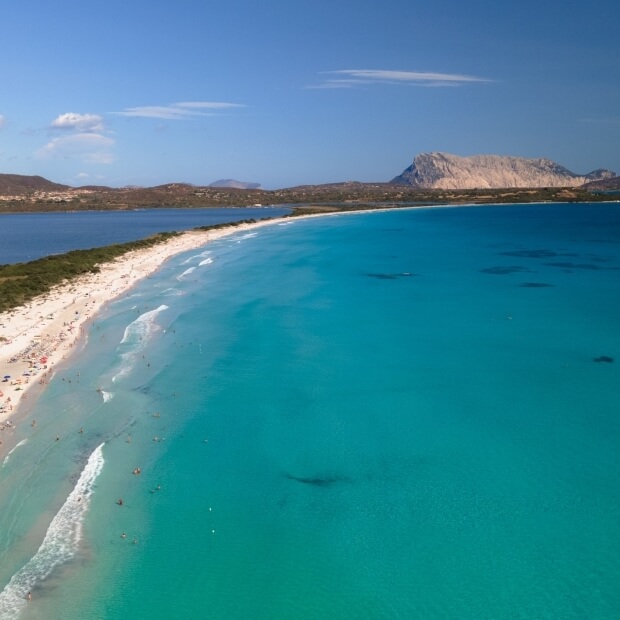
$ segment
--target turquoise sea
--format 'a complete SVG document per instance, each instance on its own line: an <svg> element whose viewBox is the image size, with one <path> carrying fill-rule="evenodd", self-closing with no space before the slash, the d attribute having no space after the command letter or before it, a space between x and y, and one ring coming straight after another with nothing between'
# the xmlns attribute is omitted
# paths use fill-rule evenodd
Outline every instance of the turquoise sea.
<svg viewBox="0 0 620 620"><path fill-rule="evenodd" d="M620 204L569 204L402 210L291 221L232 236L168 261L158 273L110 304L89 329L87 342L29 410L16 417L15 450L0 452L0 618L5 619L355 619L613 619L620 614Z"/></svg>

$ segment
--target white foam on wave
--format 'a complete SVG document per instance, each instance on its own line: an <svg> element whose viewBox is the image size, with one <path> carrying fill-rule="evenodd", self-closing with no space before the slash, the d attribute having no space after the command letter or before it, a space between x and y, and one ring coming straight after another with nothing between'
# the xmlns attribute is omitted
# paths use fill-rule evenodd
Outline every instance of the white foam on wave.
<svg viewBox="0 0 620 620"><path fill-rule="evenodd" d="M190 257L184 261L179 264L184 265L185 265L196 259L202 258L206 256L211 253L211 250L207 250L199 254L195 255L194 255Z"/></svg>
<svg viewBox="0 0 620 620"><path fill-rule="evenodd" d="M208 264L212 264L214 259L209 257L199 263L199 266L203 266Z"/></svg>
<svg viewBox="0 0 620 620"><path fill-rule="evenodd" d="M123 338L120 345L125 345L124 350L121 354L121 367L118 373L112 377L112 382L127 375L131 370L135 362L136 354L145 346L151 336L158 327L155 323L155 319L159 313L170 308L166 305L162 304L158 308L144 313L126 327Z"/></svg>
<svg viewBox="0 0 620 620"><path fill-rule="evenodd" d="M4 460L3 463L2 467L4 467L8 462L10 458L10 457L16 449L23 445L27 443L28 439L23 439L17 444L16 444L14 448L9 451Z"/></svg>
<svg viewBox="0 0 620 620"><path fill-rule="evenodd" d="M113 398L114 394L114 393L109 392L102 390L101 389L101 393L103 400L103 402L106 403L110 401Z"/></svg>
<svg viewBox="0 0 620 620"><path fill-rule="evenodd" d="M135 293L125 296L121 296L120 298L110 302L110 305L113 305L121 303L129 299L130 299L143 296L143 293Z"/></svg>
<svg viewBox="0 0 620 620"><path fill-rule="evenodd" d="M28 603L27 595L37 584L43 580L58 566L72 559L77 552L83 533L83 522L89 507L96 480L103 468L104 462L102 450L103 442L92 453L76 485L61 508L52 521L37 552L22 568L15 573L0 595L0 620L12 620L18 617Z"/></svg>
<svg viewBox="0 0 620 620"><path fill-rule="evenodd" d="M161 296L181 296L185 294L184 292L179 290L172 287L163 290L161 294L163 295Z"/></svg>
<svg viewBox="0 0 620 620"><path fill-rule="evenodd" d="M151 332L153 328L153 323L156 316L161 312L169 308L163 303L158 308L144 313L126 327L121 344L130 343L141 340Z"/></svg>
<svg viewBox="0 0 620 620"><path fill-rule="evenodd" d="M231 241L238 243L243 240L253 238L257 236L259 234L256 232L251 232L246 234L238 236L232 238Z"/></svg>
<svg viewBox="0 0 620 620"><path fill-rule="evenodd" d="M187 269L181 274L178 277L177 275L177 280L179 280L183 278L183 277L192 273L197 268L194 266Z"/></svg>

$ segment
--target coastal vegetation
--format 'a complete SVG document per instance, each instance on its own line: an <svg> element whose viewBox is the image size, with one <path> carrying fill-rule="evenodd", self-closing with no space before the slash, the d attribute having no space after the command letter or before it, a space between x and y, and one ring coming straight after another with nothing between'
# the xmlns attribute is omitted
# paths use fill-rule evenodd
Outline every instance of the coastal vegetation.
<svg viewBox="0 0 620 620"><path fill-rule="evenodd" d="M202 226L193 228L195 230L202 231L215 230L230 227L238 226L244 224L252 224L257 222L257 220L253 218L249 218L251 219L238 220L234 222L226 222L215 224ZM266 219L273 219L271 218L263 218Z"/></svg>
<svg viewBox="0 0 620 620"><path fill-rule="evenodd" d="M63 254L47 256L30 262L5 265L0 265L0 311L7 311L19 306L48 291L54 286L87 273L98 273L100 264L112 261L128 252L145 248L161 243L180 233L168 232L158 234L141 240L83 250L74 250Z"/></svg>
<svg viewBox="0 0 620 620"><path fill-rule="evenodd" d="M108 263L132 251L144 249L167 241L181 233L175 232L162 232L140 240L82 250L75 250L61 254L47 256L30 262L0 265L0 312L11 310L24 304L38 296L48 293L52 287L62 284L84 274L100 272L100 265ZM246 219L239 221L198 227L194 230L204 231L255 223L256 219Z"/></svg>
<svg viewBox="0 0 620 620"><path fill-rule="evenodd" d="M169 190L168 200L150 202L149 207L180 206L223 206L223 197L237 206L251 202L258 196L278 198L272 202L292 205L292 211L288 217L362 210L434 205L531 203L538 202L589 202L610 200L606 194L593 194L580 188L549 188L490 190L422 190L387 184L346 183L342 184L302 187L270 192L234 189L223 193L220 189L198 188L185 185L163 186ZM31 262L6 265L0 265L0 312L13 309L48 291L53 287L85 273L97 273L101 264L112 261L126 253L164 242L178 233L168 232L154 235L145 239L102 247L68 252L64 254L48 256ZM75 199L79 204L40 200L11 202L6 200L0 202L0 211L9 209L11 205L18 211L32 211L67 210L70 205L77 209L119 209L119 204L111 200L103 201L102 194L96 194L87 199ZM249 219L200 227L195 230L207 230L252 223L257 220ZM189 187L192 192L203 191L199 201L184 198L182 205L174 202L180 195L185 195ZM137 198L132 207L146 206ZM133 197L145 197L145 193L136 193ZM172 191L181 187L181 194ZM129 203L124 203L123 208L129 208Z"/></svg>

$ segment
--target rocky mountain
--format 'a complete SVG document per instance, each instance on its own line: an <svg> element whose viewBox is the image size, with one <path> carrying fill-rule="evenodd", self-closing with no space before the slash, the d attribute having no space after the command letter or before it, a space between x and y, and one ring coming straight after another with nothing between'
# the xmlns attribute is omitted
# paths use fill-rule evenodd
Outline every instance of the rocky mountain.
<svg viewBox="0 0 620 620"><path fill-rule="evenodd" d="M221 179L210 184L209 187L222 188L247 189L256 190L261 189L261 185L259 183L255 183L243 182L232 179Z"/></svg>
<svg viewBox="0 0 620 620"><path fill-rule="evenodd" d="M620 191L620 176L615 176L613 177L607 178L600 180L590 182L584 185L584 189L596 191L596 190L603 191Z"/></svg>
<svg viewBox="0 0 620 620"><path fill-rule="evenodd" d="M0 195L7 196L18 196L32 194L38 191L49 192L69 190L69 186L54 183L40 176L31 176L12 174L0 174Z"/></svg>
<svg viewBox="0 0 620 620"><path fill-rule="evenodd" d="M614 172L600 169L585 175L579 175L548 159L530 159L515 157L491 155L480 155L465 157L444 153L422 153L415 157L413 163L400 175L394 178L391 183L427 189L473 189L533 187L576 187L588 182L616 177Z"/></svg>

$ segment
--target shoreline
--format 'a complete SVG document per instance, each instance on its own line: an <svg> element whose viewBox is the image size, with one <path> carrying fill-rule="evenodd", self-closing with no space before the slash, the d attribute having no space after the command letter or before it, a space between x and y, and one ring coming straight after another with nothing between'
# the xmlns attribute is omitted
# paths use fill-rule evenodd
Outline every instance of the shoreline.
<svg viewBox="0 0 620 620"><path fill-rule="evenodd" d="M102 263L100 273L80 276L56 287L17 308L0 313L0 335L6 339L0 343L0 456L6 451L3 433L12 428L11 418L21 412L30 396L37 397L52 378L59 365L69 359L86 335L85 326L109 303L125 294L139 282L153 274L170 258L178 254L202 247L210 242L238 232L286 221L286 217L253 222L206 231L192 230L149 248L131 251L110 262Z"/></svg>
<svg viewBox="0 0 620 620"><path fill-rule="evenodd" d="M609 232L620 213L610 208L592 230L581 223L594 213L580 208L565 228L557 226L568 209L541 209L414 211L328 219L277 220L270 226L241 231L174 256L83 324L83 332L35 404L35 392L17 408L15 443L24 438L0 473L3 488L5 561L1 577L25 615L139 615L146 605L174 616L179 608L177 593L186 591L188 615L223 614L237 602L238 583L249 583L239 615L257 609L255 592L295 570L300 576L281 597L281 608L295 616L295 597L310 591L308 608L350 611L359 591L343 606L341 589L321 567L343 550L342 533L348 532L347 567L370 566L360 581L360 593L376 577L373 562L379 548L385 574L376 586L377 600L396 601L405 614L419 601L397 596L415 570L424 578L427 563L399 550L426 544L440 514L450 529L436 540L437 563L454 568L454 539L464 538L463 564L454 571L454 582L468 580L467 552L480 547L494 561L497 545L484 548L485 529L509 521L512 540L491 541L514 548L513 541L526 541L518 559L527 578L532 557L540 557L540 539L531 537L532 519L542 514L542 536L559 523L570 525L549 543L551 565L559 544L585 530L583 575L594 574L609 545L604 525L614 508L613 477L606 466L614 460L614 446L598 430L613 427L613 404L596 395L613 394L614 364L593 364L592 355L606 354L614 329L595 329L619 300L606 296L620 258ZM567 260L584 264L607 258L593 288L586 269L564 277L562 267L544 266L552 253L578 252ZM500 254L515 249L525 256L538 248L548 249L526 265L540 275L482 275L482 268L527 260ZM610 483L607 503L566 480L576 463L592 479ZM250 576L270 546L280 555L278 567ZM350 510L321 510L339 494L360 514L352 523ZM593 302L562 316L564 302L592 292ZM440 581L418 608L430 609L446 593ZM512 575L514 558L508 555L498 571L490 564L490 577ZM602 598L590 594L586 583L580 600L596 608ZM218 583L209 600L200 594L200 583ZM533 239L531 221L539 218L549 225ZM420 503L418 524L412 528L411 498ZM529 278L556 288L519 288ZM386 545L385 526L396 532L396 545ZM79 531L76 544L63 556L71 532ZM603 594L614 591L614 574L602 584ZM55 553L50 560L38 551L44 542ZM266 591L263 609L273 608L273 592ZM168 305L147 324L144 314ZM102 405L98 386L114 397ZM327 592L315 606L311 592ZM566 581L571 582L572 563L567 560ZM239 580L239 565L251 568ZM466 609L459 597L452 610ZM533 579L533 599L541 591ZM397 570L406 578L394 584ZM205 566L205 551L214 558Z"/></svg>
<svg viewBox="0 0 620 620"><path fill-rule="evenodd" d="M200 248L211 242L239 232L312 218L407 210L491 206L473 203L456 205L432 205L382 208L307 214L292 217L288 216L265 219L250 223L234 224L206 231L194 230L186 231L171 239L148 248L131 251L116 259L102 264L100 273L81 276L53 288L47 293L39 296L22 306L0 313L0 334L7 340L0 342L0 457L4 456L14 443L10 439L15 426L12 418L30 408L52 378L61 363L65 363L86 341L85 327L108 303L121 297L142 280L155 272L170 258L183 252Z"/></svg>
<svg viewBox="0 0 620 620"><path fill-rule="evenodd" d="M22 306L0 313L0 335L7 340L0 342L0 458L15 446L11 440L15 426L13 419L28 410L52 379L60 365L66 363L75 351L85 344L87 335L85 328L107 304L128 293L137 283L153 274L170 258L178 254L203 247L209 243L230 235L262 227L294 222L299 219L398 210L403 208L394 208L311 214L289 217L278 217L204 231L196 230L186 231L171 239L151 247L131 251L116 259L102 264L100 273L81 276L53 288L48 293L38 296ZM410 209L421 207L404 207Z"/></svg>

